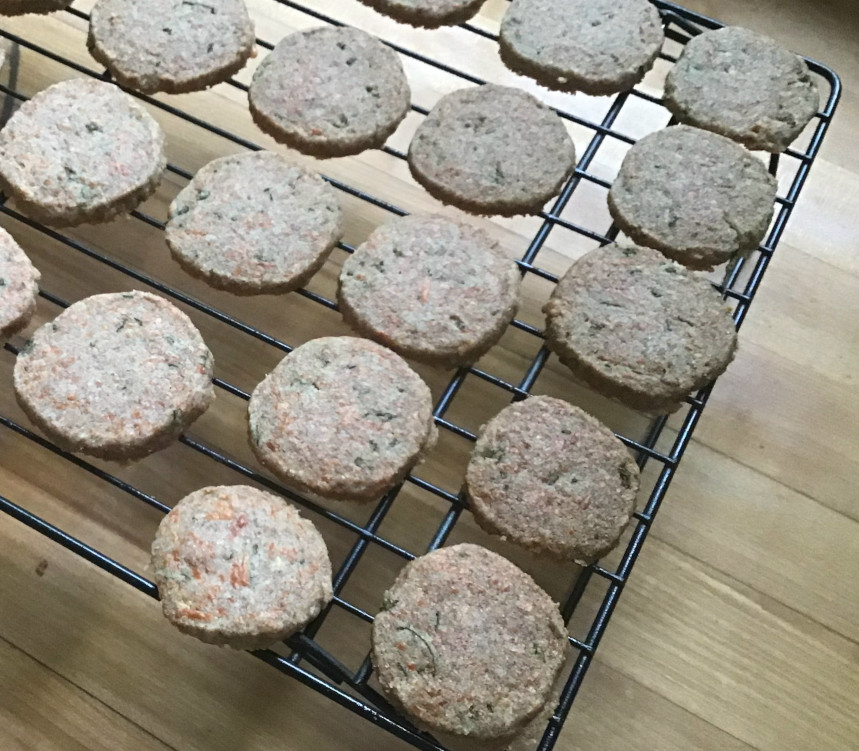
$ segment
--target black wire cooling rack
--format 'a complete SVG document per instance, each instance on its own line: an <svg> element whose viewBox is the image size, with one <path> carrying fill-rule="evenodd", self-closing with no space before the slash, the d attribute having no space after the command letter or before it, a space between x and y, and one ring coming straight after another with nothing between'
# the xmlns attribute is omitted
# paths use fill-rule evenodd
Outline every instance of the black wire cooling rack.
<svg viewBox="0 0 859 751"><path fill-rule="evenodd" d="M380 548L404 562L444 544L466 508L460 495L414 473L405 482L437 498L443 508L424 551L410 551L384 534L383 524L402 488L387 492L365 520L359 522L294 493L223 450L187 434L179 438L183 445L234 473L236 481L251 481L297 502L317 520L325 519L354 538L334 577L334 602L304 632L287 640L285 654L272 650L255 651L253 655L422 750L437 750L444 748L397 713L371 685L372 666L367 655L354 671L315 638L334 609L369 625L374 616L344 595L344 588L370 548ZM594 564L572 577L561 609L568 622L593 582L602 581L597 607L579 636L569 636L574 655L558 704L536 749L549 751L554 745L662 501L708 399L712 385L687 400L684 410L677 416L677 435L661 450L665 416L652 421L639 437L618 435L636 455L640 467L656 463L648 496L635 515L635 523L616 565ZM782 235L835 112L840 93L839 77L826 66L807 60L821 86L823 107L801 140L806 145L770 158L770 171L781 179L776 214L764 244L754 253L732 265L717 286L733 305L736 324L740 327ZM636 140L617 127L618 119L634 99L660 106L661 100L638 87L613 98L598 123L561 108L558 114L589 136L574 172L560 194L538 218L536 228L519 259L521 272L554 284L558 277L537 263L551 232L563 229L595 243L609 243L619 232L613 225L601 230L567 217L564 211L584 184L605 192L611 184L591 169L598 151L615 144L627 147ZM232 329L236 336L252 337L285 353L292 349L289 343L143 271L75 236L42 226L8 206L0 196L0 216L63 246L68 253L81 255L129 277L132 283L158 292ZM435 420L442 430L473 442L475 433L447 415L463 384L475 380L517 401L529 395L549 358L539 327L518 319L510 325L535 341L534 354L523 366L518 378L502 377L478 366L457 370L444 387L435 405ZM0 487L0 510L153 598L157 598L157 588L147 578L4 496ZM111 491L135 499L165 514L171 507L105 468L65 452L10 417L0 414L0 426L17 440L29 441L112 487ZM16 87L15 67L22 52L67 66L68 74L110 78L103 70L82 64L6 30L0 32L11 45L9 63L13 70L9 85L0 84L4 97L2 115L4 123L19 102L29 98ZM717 22L662 0L653 0L663 16L667 37L676 49L702 30L720 27ZM135 95L150 105L243 149L259 149L256 144L174 105L174 99ZM460 86L484 83L480 78L385 39L405 59L452 76ZM405 215L404 209L337 179L330 179L335 188L390 215ZM280 5L320 23L343 25L339 21L304 4L279 0ZM457 32L494 43L497 36L474 23L461 25ZM337 305L330 297L305 289L294 293L334 311ZM134 218L158 233L165 223L144 211L134 211ZM217 387L245 401L249 393L225 379L215 378ZM63 309L68 303L44 288L39 294L49 304ZM173 163L167 169L184 182L192 173ZM386 145L382 151L395 160L405 159L403 152ZM72 7L65 12L85 22L88 14ZM661 57L667 65L676 61L667 46ZM429 109L412 104L417 117L426 115ZM227 84L245 91L248 86L235 79ZM272 44L258 39L259 48L270 51ZM349 254L354 248L342 242L339 250ZM18 347L9 342L4 348L16 355Z"/></svg>

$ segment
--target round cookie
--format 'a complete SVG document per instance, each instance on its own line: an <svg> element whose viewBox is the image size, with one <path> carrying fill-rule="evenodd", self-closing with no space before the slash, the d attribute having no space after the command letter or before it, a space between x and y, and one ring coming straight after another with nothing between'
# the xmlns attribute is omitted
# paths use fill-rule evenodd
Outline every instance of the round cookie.
<svg viewBox="0 0 859 751"><path fill-rule="evenodd" d="M571 265L543 309L547 319L547 344L574 373L604 395L618 400L635 409L658 414L676 411L688 395L706 385L724 371L733 358L738 342L730 309L708 281L645 247L612 245L590 251Z"/></svg>
<svg viewBox="0 0 859 751"><path fill-rule="evenodd" d="M400 22L423 28L436 28L447 25L453 25L465 22L477 14L485 0L360 0L366 5Z"/></svg>
<svg viewBox="0 0 859 751"><path fill-rule="evenodd" d="M205 642L241 649L265 648L297 632L315 618L332 597L332 573L326 545L316 528L281 498L249 486L206 487L183 498L161 521L152 546L152 569L165 617L178 629Z"/></svg>
<svg viewBox="0 0 859 751"><path fill-rule="evenodd" d="M666 78L665 89L665 104L680 121L725 135L752 149L778 153L786 149L802 131L819 108L819 92L804 61L768 37L740 27L727 27L703 33L690 41Z"/></svg>
<svg viewBox="0 0 859 751"><path fill-rule="evenodd" d="M0 227L0 340L10 337L25 327L29 322L35 310L39 290L38 285L40 274L15 240L8 232Z"/></svg>
<svg viewBox="0 0 859 751"><path fill-rule="evenodd" d="M409 148L408 160L412 175L435 198L473 213L508 216L527 213L538 213L549 198L557 194L575 167L575 152L573 143L558 115L531 95L518 89L491 84L451 92L440 100L416 131Z"/></svg>
<svg viewBox="0 0 859 751"><path fill-rule="evenodd" d="M92 56L106 67L121 85L146 93L165 92L173 94L200 90L226 80L243 68L253 51L255 41L253 25L243 0L206 0L202 2L189 2L185 0L98 0L91 13L87 45Z"/></svg>
<svg viewBox="0 0 859 751"><path fill-rule="evenodd" d="M373 501L402 480L436 441L430 389L398 355L369 340L353 337L326 337L312 340L293 350L254 390L248 407L250 444L259 461L283 481L303 491L334 500Z"/></svg>
<svg viewBox="0 0 859 751"><path fill-rule="evenodd" d="M165 236L174 258L189 274L204 280L214 287L238 294L285 293L303 286L323 264L342 234L341 210L335 190L318 175L275 153L262 151L222 157L205 165L171 203Z"/></svg>
<svg viewBox="0 0 859 751"><path fill-rule="evenodd" d="M559 399L546 396L535 396L506 407L483 427L472 453L466 474L465 487L475 519L484 530L535 551L586 565L600 558L616 546L633 513L639 484L639 470L628 449L605 425L579 408Z"/></svg>
<svg viewBox="0 0 859 751"><path fill-rule="evenodd" d="M214 399L212 380L213 358L196 328L184 313L161 297L145 292L98 294L75 303L37 331L19 354L14 369L14 387L18 402L30 419L55 443L66 450L121 461L139 459L169 444L205 411Z"/></svg>
<svg viewBox="0 0 859 751"><path fill-rule="evenodd" d="M477 741L509 739L543 708L564 661L567 645L566 629L556 604L528 575L502 557L474 544L462 544L437 550L408 563L385 594L381 612L376 615L372 631L372 656L379 682L389 698L427 729Z"/></svg>
<svg viewBox="0 0 859 751"><path fill-rule="evenodd" d="M61 10L67 7L71 4L71 0L0 0L0 16L13 16L34 13L42 14L49 13Z"/></svg>
<svg viewBox="0 0 859 751"><path fill-rule="evenodd" d="M638 141L628 152L608 195L608 203L611 215L623 231L637 243L658 249L665 255L693 269L709 269L757 247L767 232L773 213L777 184L762 162L739 145L722 136L681 124L653 133Z"/></svg>
<svg viewBox="0 0 859 751"><path fill-rule="evenodd" d="M257 125L276 140L307 154L318 157L345 156L383 145L409 111L411 93L401 62L394 51L366 32L346 27L324 27L290 34L282 40L257 68L249 92L250 111Z"/></svg>
<svg viewBox="0 0 859 751"><path fill-rule="evenodd" d="M438 215L410 216L395 219L374 231L344 264L340 276L338 299L343 318L360 333L376 340L404 356L447 367L473 362L497 342L516 312L521 277L516 263L505 256L487 234L478 228Z"/></svg>
<svg viewBox="0 0 859 751"><path fill-rule="evenodd" d="M130 96L114 85L93 79L71 79L50 86L22 105L0 132L0 185L34 220L57 226L70 226L88 222L106 221L115 215L132 210L155 191L166 165L163 133L157 122Z"/></svg>
<svg viewBox="0 0 859 751"><path fill-rule="evenodd" d="M514 72L531 77L547 88L572 92L580 91L593 95L607 95L632 88L652 66L662 46L664 34L659 13L648 0L513 0L505 14L500 29L499 50L502 61Z"/></svg>

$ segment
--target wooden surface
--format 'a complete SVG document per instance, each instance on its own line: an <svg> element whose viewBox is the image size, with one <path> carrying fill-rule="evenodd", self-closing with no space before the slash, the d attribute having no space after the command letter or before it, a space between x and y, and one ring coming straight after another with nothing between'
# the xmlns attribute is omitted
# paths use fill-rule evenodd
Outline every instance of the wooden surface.
<svg viewBox="0 0 859 751"><path fill-rule="evenodd" d="M613 619L558 745L560 751L856 749L859 739L859 433L859 294L859 43L859 23L852 0L689 0L695 10L764 31L841 71L846 88L840 112L742 333L740 354L716 389ZM0 749L254 750L405 749L406 745L248 656L208 647L178 634L163 621L157 603L0 514ZM158 514L2 429L0 436L0 492L142 572ZM186 278L171 261L158 236L132 219L69 233L295 344L322 333L345 333L337 317L300 298L234 299ZM128 279L9 219L4 221L44 272L44 288L69 299L134 285ZM180 445L137 465L112 471L170 503L204 483L236 481L236 477ZM323 164L325 171L413 209L437 207L407 176L404 164L375 153ZM216 357L218 375L248 390L279 360L278 352L194 314ZM82 24L62 14L50 18L4 19L1 26L89 65ZM396 542L419 550L443 505L409 486L382 531ZM193 435L250 463L242 432L244 402L221 392L216 407L194 426ZM270 146L248 119L241 91L221 86L208 94L176 97L182 107ZM384 22L352 0L316 2L376 32L444 56L457 32L415 32ZM162 117L170 136L170 159L191 170L234 146ZM349 599L373 609L399 564L392 556L371 550L362 563L363 574L345 587ZM575 398L621 429L639 429L642 422L570 385L564 370L552 359L537 389ZM319 640L346 660L360 660L369 634L341 613L325 626ZM421 473L455 491L463 466L463 443L446 436ZM451 412L458 422L474 429L505 401L468 383ZM29 94L71 72L24 52L19 72L20 88ZM267 0L252 1L260 36L273 41L292 27L298 18ZM523 82L503 72L489 47L479 44L457 51L455 63L496 80ZM508 378L521 370L532 343L512 333L487 365ZM561 232L553 233L540 265L558 272L590 245ZM407 61L417 103L430 103L456 82ZM361 241L386 214L347 199L347 242ZM537 225L534 220L482 221L513 254ZM21 419L9 390L13 357L0 352L0 412ZM570 573L517 557L557 596ZM145 209L159 218L181 181L171 175ZM321 525L337 562L355 540L329 523ZM547 288L526 284L524 318L539 325L539 304ZM310 287L331 294L341 258L336 255ZM505 2L491 0L480 22L495 28ZM418 120L413 114L391 141L403 149ZM606 102L581 98L576 106L590 117L604 110ZM625 122L627 132L655 127L644 113ZM446 376L421 368L437 396ZM576 211L606 212L594 193ZM589 595L572 625L585 621L596 600ZM362 522L367 510L344 507L336 510ZM455 539L484 539L466 523ZM595 171L612 169L610 155L597 157ZM572 130L580 151L588 132ZM39 321L57 314L44 302Z"/></svg>

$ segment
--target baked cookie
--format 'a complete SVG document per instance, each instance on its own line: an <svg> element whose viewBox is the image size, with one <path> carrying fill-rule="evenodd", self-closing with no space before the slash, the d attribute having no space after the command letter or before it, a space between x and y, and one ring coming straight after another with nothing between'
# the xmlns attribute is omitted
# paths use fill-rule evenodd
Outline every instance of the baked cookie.
<svg viewBox="0 0 859 751"><path fill-rule="evenodd" d="M254 390L249 403L250 445L260 462L282 480L300 490L334 500L373 501L401 481L437 440L429 388L397 354L369 340L353 337L326 337L312 340L293 350Z"/></svg>
<svg viewBox="0 0 859 751"><path fill-rule="evenodd" d="M18 332L28 324L36 308L40 274L25 253L9 233L0 227L0 342Z"/></svg>
<svg viewBox="0 0 859 751"><path fill-rule="evenodd" d="M655 132L642 139L629 150L608 195L608 204L612 216L622 230L637 243L658 249L665 255L693 269L708 269L756 248L765 236L773 214L777 184L762 162L743 148L725 137L681 124Z"/></svg>
<svg viewBox="0 0 859 751"><path fill-rule="evenodd" d="M109 70L119 84L145 93L164 92L173 94L200 90L226 80L243 68L253 51L255 41L253 25L243 0L206 0L202 3L185 0L98 0L92 9L87 44L91 55Z"/></svg>
<svg viewBox="0 0 859 751"><path fill-rule="evenodd" d="M309 155L320 157L345 156L383 145L409 111L411 94L405 74L397 53L366 32L346 27L324 27L291 34L282 40L257 68L249 92L250 111L257 125L276 140Z"/></svg>
<svg viewBox="0 0 859 751"><path fill-rule="evenodd" d="M171 203L165 237L175 260L191 275L203 279L213 286L236 294L285 293L303 286L323 264L342 234L342 215L336 191L318 175L275 153L262 151L222 157L205 165Z"/></svg>
<svg viewBox="0 0 859 751"><path fill-rule="evenodd" d="M480 9L483 4L484 0L360 0L365 4L386 15L391 17L400 22L418 27L431 28L462 23L473 17Z"/></svg>
<svg viewBox="0 0 859 751"><path fill-rule="evenodd" d="M502 61L514 72L531 77L547 88L572 92L580 91L593 95L606 95L629 89L642 80L647 71L651 68L662 46L664 34L659 13L648 0L513 0L505 13L500 29L499 50Z"/></svg>
<svg viewBox="0 0 859 751"><path fill-rule="evenodd" d="M332 598L332 574L327 548L317 529L281 498L249 486L206 487L183 498L161 521L152 546L152 570L165 617L178 629L205 642L241 649L262 649L294 634L314 619Z"/></svg>
<svg viewBox="0 0 859 751"><path fill-rule="evenodd" d="M655 250L634 246L612 245L592 250L571 265L543 309L547 317L546 342L564 364L599 392L644 412L661 414L676 411L690 393L697 391L725 371L736 351L737 335L730 309L708 280L663 257Z"/></svg>
<svg viewBox="0 0 859 751"><path fill-rule="evenodd" d="M802 131L819 108L819 92L804 61L768 37L740 27L727 27L705 32L691 40L666 78L665 89L665 104L680 121L725 135L751 148L776 153L784 151Z"/></svg>
<svg viewBox="0 0 859 751"><path fill-rule="evenodd" d="M143 292L99 294L75 303L37 331L19 354L14 369L14 387L18 402L30 419L53 441L65 450L121 461L136 460L168 445L204 412L215 398L212 382L213 358L196 328L184 313L161 297Z"/></svg>
<svg viewBox="0 0 859 751"><path fill-rule="evenodd" d="M13 16L33 13L44 14L61 10L67 7L71 4L71 0L0 0L0 16Z"/></svg>
<svg viewBox="0 0 859 751"><path fill-rule="evenodd" d="M20 106L0 133L0 185L30 217L37 221L57 226L65 226L104 221L134 208L155 191L165 168L164 135L158 123L130 96L114 85L93 79L72 79L52 85Z"/></svg>
<svg viewBox="0 0 859 751"><path fill-rule="evenodd" d="M431 552L407 564L386 594L372 627L372 657L379 681L386 695L424 728L470 739L474 742L509 739L543 708L563 663L567 647L566 629L556 604L528 575L502 557L474 544L461 544Z"/></svg>
<svg viewBox="0 0 859 751"><path fill-rule="evenodd" d="M558 193L576 165L574 145L562 121L555 112L528 93L515 88L488 84L451 92L440 100L416 131L409 148L408 160L412 175L435 198L473 213L506 216L539 212L550 198Z"/></svg>
<svg viewBox="0 0 859 751"><path fill-rule="evenodd" d="M484 530L537 552L587 565L602 557L616 546L633 513L639 484L638 467L624 444L602 423L582 410L562 400L546 396L535 396L506 407L482 428L467 469L465 487L475 519Z"/></svg>
<svg viewBox="0 0 859 751"><path fill-rule="evenodd" d="M412 215L396 219L374 231L344 264L340 276L338 299L343 318L359 332L389 347L401 355L445 367L451 367L473 362L497 342L516 312L521 277L516 263L504 255L493 240L481 229L438 215Z"/></svg>

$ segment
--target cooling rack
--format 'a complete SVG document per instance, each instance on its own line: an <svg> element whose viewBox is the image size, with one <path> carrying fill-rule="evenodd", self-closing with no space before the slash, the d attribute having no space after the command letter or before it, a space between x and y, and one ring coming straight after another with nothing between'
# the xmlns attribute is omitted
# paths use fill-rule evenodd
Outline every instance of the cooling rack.
<svg viewBox="0 0 859 751"><path fill-rule="evenodd" d="M468 515L455 478L447 486L418 469L402 485L386 494L364 518L354 519L350 514L297 495L234 454L231 449L197 437L193 429L179 439L186 448L232 475L234 482L253 482L299 504L314 521L327 523L350 539L334 573L335 599L311 625L285 643L285 648L252 652L254 656L424 751L440 751L444 747L395 711L374 688L366 643L357 668L351 667L318 637L327 620L337 613L365 625L373 622L372 608L355 602L346 592L370 550L380 549L403 563L444 544ZM710 395L712 384L690 398L667 431L665 416L617 433L647 472L634 522L615 558L572 572L560 607L569 623L586 597L595 603L569 638L573 653L558 703L537 742L537 751L553 748L658 510ZM524 279L539 279L550 290L559 277L541 261L553 233L566 232L570 238L604 244L616 238L619 230L607 220L600 226L570 209L580 191L602 191L603 198L612 182L594 167L600 151L629 147L637 139L619 124L635 101L661 108L661 99L639 86L608 101L599 119L579 114L571 97L557 110L571 128L577 128L578 165L558 197L536 219L517 257ZM807 61L821 88L823 107L794 147L769 159L769 167L780 183L775 216L765 241L755 252L733 264L714 284L734 307L734 319L739 329L781 238L835 112L841 91L839 77L823 64ZM160 278L78 234L50 229L29 219L0 197L0 215L4 226L24 228L78 256L125 276L128 284L162 293L195 314L215 320L235 337L247 337L285 354L296 344L227 310ZM474 383L509 402L532 394L550 358L539 325L519 318L510 327L533 346L514 374L480 363L457 371L439 387L433 415L441 431L471 443L476 432L453 415L455 398ZM59 462L66 462L103 483L107 491L166 513L171 505L126 478L120 470L64 452L14 418L0 412L1 439L31 442ZM137 571L16 502L0 486L0 510L156 600L156 586ZM67 74L111 78L104 70L29 40L27 36L0 29L9 44L10 81L0 86L3 96L2 122L32 93L18 90L16 68L22 54L65 66ZM386 533L385 522L406 487L435 499L437 514L423 546L404 545ZM654 0L662 15L668 40L660 64L671 65L688 38L722 24L669 2ZM181 99L155 98L134 94L152 108L218 138L237 150L261 148L259 144L224 125L179 106ZM433 59L394 36L383 39L410 63L444 73L461 86L484 83L478 75L453 67L449 58ZM381 218L408 213L386 196L377 195L339 177L326 177L350 199L372 207ZM314 23L342 25L340 21L308 3L271 0ZM293 293L308 302L308 310L337 311L333 296L309 288ZM494 45L496 33L475 21L457 27L464 44L475 39ZM134 220L158 235L164 228L163 220L143 209L133 212ZM214 385L237 400L248 400L248 390L219 376ZM55 313L69 304L49 289L41 289L40 297ZM167 170L180 184L192 177L191 170L172 162ZM390 144L379 151L395 165L406 157L402 151ZM84 23L89 15L74 6L63 12ZM430 108L414 102L412 117L424 117ZM247 84L234 79L223 85L246 92ZM4 346L14 356L23 342L19 339ZM354 246L340 242L338 253L350 254ZM271 50L270 41L257 39L260 50Z"/></svg>

